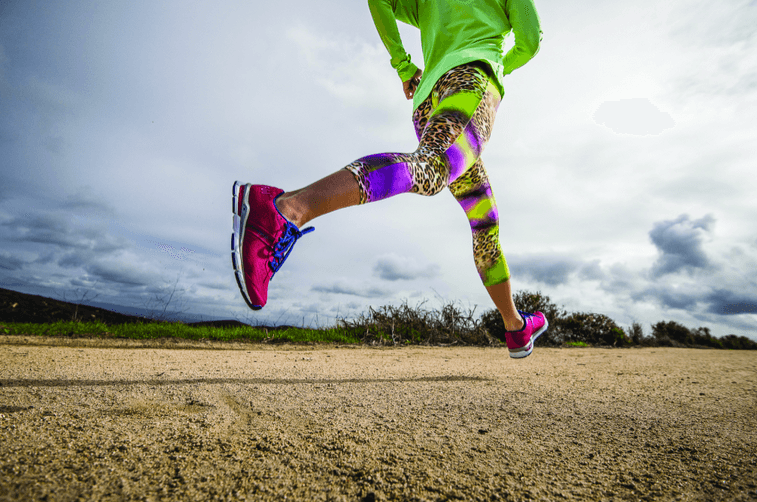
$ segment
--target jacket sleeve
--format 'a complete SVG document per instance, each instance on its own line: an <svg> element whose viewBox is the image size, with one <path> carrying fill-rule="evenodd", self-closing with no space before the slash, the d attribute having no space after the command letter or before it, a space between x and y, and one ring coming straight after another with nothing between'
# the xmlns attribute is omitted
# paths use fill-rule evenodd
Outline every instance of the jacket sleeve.
<svg viewBox="0 0 757 502"><path fill-rule="evenodd" d="M411 57L405 50L401 40L392 6L392 0L368 0L370 10L374 23L382 41L389 53L391 58L390 62L392 67L397 71L400 78L403 82L411 79L419 68L411 62Z"/></svg>
<svg viewBox="0 0 757 502"><path fill-rule="evenodd" d="M510 22L515 39L515 44L504 57L503 64L505 75L522 66L535 56L538 51L542 36L540 21L533 0L506 0L505 5L506 14Z"/></svg>

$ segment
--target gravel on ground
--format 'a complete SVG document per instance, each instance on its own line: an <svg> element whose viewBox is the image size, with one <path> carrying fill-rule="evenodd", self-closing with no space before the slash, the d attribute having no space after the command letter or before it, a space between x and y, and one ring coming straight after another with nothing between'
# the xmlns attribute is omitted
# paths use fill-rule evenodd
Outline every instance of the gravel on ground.
<svg viewBox="0 0 757 502"><path fill-rule="evenodd" d="M641 349L538 349L525 360L512 360L503 348L419 347L385 348L111 340L76 340L4 336L0 344L0 500L362 500L757 500L757 352L661 348Z"/></svg>

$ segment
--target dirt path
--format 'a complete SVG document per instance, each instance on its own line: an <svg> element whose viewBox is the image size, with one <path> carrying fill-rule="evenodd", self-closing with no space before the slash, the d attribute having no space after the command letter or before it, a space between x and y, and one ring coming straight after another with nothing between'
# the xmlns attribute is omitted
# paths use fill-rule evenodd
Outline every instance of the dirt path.
<svg viewBox="0 0 757 502"><path fill-rule="evenodd" d="M208 345L203 349L132 348L19 345L20 339L0 338L0 500L348 500L641 500L756 500L757 491L757 353L684 349L539 349L523 361L510 360L506 350L481 348L322 348Z"/></svg>

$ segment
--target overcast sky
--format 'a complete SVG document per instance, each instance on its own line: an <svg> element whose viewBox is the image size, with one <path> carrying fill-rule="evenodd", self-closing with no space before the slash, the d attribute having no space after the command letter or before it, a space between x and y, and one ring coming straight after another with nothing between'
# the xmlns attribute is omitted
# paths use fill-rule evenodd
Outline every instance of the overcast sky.
<svg viewBox="0 0 757 502"><path fill-rule="evenodd" d="M375 30L365 1L132 1L128 2L0 0L0 286L24 292L71 299L87 293L101 301L140 307L176 284L189 311L257 323L322 324L384 304L455 301L482 311L494 308L474 269L468 220L448 191L431 198L408 194L313 220L316 231L303 238L271 284L268 306L256 314L247 308L236 287L230 262L231 186L235 180L296 190L370 153L413 151L417 144L411 122L412 109ZM501 214L501 242L512 271L514 290L540 290L569 311L602 312L623 326L639 321L649 335L651 323L671 319L692 328L706 326L719 336L731 333L757 338L757 3L753 1L645 0L634 2L536 0L544 34L540 51L532 61L506 78L506 92L484 157ZM418 32L403 24L401 34L416 63L423 63Z"/></svg>

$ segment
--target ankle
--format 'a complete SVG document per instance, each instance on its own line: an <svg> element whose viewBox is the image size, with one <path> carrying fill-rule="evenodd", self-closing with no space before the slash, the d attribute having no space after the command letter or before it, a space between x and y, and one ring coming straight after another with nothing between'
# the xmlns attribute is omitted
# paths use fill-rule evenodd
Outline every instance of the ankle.
<svg viewBox="0 0 757 502"><path fill-rule="evenodd" d="M299 228L306 223L303 219L301 213L297 209L297 205L293 203L293 200L291 196L287 197L286 193L278 197L275 204L280 214L290 222Z"/></svg>
<svg viewBox="0 0 757 502"><path fill-rule="evenodd" d="M507 331L512 332L522 331L526 326L525 320L522 316L518 315L518 317L514 317L510 319L503 319L504 324Z"/></svg>

